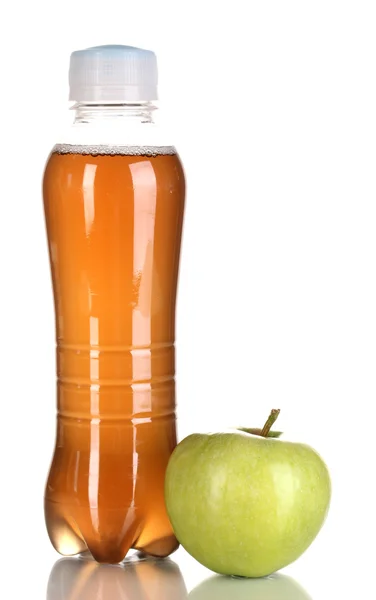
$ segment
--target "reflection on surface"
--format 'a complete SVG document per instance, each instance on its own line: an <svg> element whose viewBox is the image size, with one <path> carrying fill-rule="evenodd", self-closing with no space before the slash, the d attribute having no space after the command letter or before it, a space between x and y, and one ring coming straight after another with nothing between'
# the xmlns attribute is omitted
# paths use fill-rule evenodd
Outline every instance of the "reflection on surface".
<svg viewBox="0 0 376 600"><path fill-rule="evenodd" d="M217 575L206 580L201 584L192 590L188 596L189 600L312 600L305 590L292 578L281 574L275 574L269 577L260 579L249 579L226 577Z"/></svg>
<svg viewBox="0 0 376 600"><path fill-rule="evenodd" d="M88 558L64 558L57 561L54 565L49 578L47 594L47 600L186 600L187 592L183 578L179 568L174 562L168 559L162 560L132 560L122 565L109 565L99 564Z"/></svg>

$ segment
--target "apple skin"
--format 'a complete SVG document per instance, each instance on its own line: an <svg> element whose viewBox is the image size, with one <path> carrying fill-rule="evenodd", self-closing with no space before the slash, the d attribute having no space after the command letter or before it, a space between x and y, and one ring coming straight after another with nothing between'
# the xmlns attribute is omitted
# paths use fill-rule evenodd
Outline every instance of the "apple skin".
<svg viewBox="0 0 376 600"><path fill-rule="evenodd" d="M243 579L225 577L218 575L209 578L192 590L188 596L188 600L229 600L230 598L238 600L312 600L305 590L292 578L282 574L275 574L269 577L261 579Z"/></svg>
<svg viewBox="0 0 376 600"><path fill-rule="evenodd" d="M331 484L328 469L318 453L307 445L258 436L235 430L229 432L210 434L192 434L179 443L172 454L167 468L165 484L165 496L167 511L177 538L184 548L197 560L206 567L220 574L248 577L261 577L269 575L293 562L308 548L322 527L328 511L331 493Z"/></svg>

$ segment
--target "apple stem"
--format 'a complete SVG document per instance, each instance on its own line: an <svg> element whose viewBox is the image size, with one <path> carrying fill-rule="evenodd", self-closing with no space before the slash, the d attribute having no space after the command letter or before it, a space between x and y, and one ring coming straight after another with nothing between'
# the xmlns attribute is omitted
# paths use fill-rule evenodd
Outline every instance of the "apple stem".
<svg viewBox="0 0 376 600"><path fill-rule="evenodd" d="M263 429L261 431L260 435L264 437L267 437L269 433L271 428L276 421L280 413L280 409L272 409L270 414L267 420L264 425Z"/></svg>

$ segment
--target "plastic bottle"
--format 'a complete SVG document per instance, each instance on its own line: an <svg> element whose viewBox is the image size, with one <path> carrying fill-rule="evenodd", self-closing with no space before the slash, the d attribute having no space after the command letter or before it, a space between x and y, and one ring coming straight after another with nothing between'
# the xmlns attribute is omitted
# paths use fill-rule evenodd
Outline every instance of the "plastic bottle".
<svg viewBox="0 0 376 600"><path fill-rule="evenodd" d="M45 517L50 540L57 551L66 556L89 551L98 562L115 563L122 561L131 547L156 556L166 556L178 547L165 509L163 487L167 462L176 444L174 359L176 293L185 193L185 182L181 163L174 147L153 122L157 92L157 66L154 52L126 46L103 46L73 52L70 65L70 100L75 102L74 124L52 151L45 169L43 191L56 316L58 413L56 444L45 493Z"/></svg>

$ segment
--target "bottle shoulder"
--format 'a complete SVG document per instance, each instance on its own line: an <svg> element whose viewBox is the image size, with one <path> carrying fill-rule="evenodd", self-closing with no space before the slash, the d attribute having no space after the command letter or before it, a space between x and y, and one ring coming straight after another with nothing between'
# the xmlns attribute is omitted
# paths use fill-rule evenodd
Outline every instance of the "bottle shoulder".
<svg viewBox="0 0 376 600"><path fill-rule="evenodd" d="M60 132L56 143L62 146L78 146L85 147L89 146L126 148L129 147L149 147L166 148L166 153L177 153L169 130L154 123L136 123L134 124L118 122L114 121L105 123L100 122L88 124L82 123L74 124Z"/></svg>
<svg viewBox="0 0 376 600"><path fill-rule="evenodd" d="M60 190L64 187L84 189L88 184L89 174L93 174L103 180L110 181L115 177L116 185L131 189L135 187L136 183L142 181L143 186L147 180L149 187L157 184L163 187L185 187L185 175L182 163L174 147L170 146L122 146L55 144L46 162L43 180L45 185L52 182L53 188L58 180Z"/></svg>

